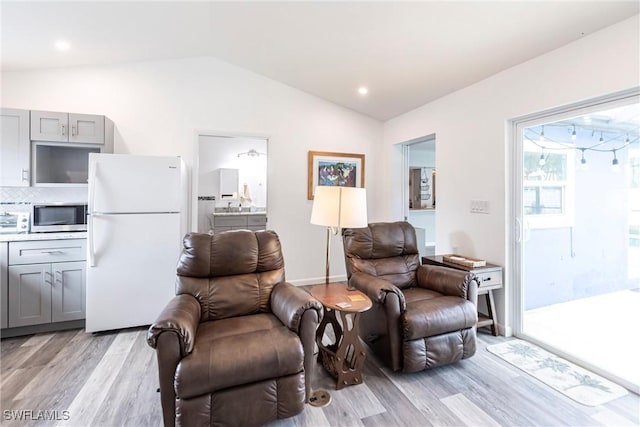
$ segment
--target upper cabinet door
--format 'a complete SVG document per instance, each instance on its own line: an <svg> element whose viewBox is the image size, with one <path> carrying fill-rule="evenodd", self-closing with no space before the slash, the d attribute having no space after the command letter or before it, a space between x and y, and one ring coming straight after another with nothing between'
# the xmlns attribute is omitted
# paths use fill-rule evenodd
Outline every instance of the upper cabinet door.
<svg viewBox="0 0 640 427"><path fill-rule="evenodd" d="M105 128L104 116L100 115L95 115L79 114L69 113L69 125L70 131L68 140L71 142L104 144L105 138L104 128Z"/></svg>
<svg viewBox="0 0 640 427"><path fill-rule="evenodd" d="M30 151L29 128L29 111L25 110L2 108L0 112L0 186L29 186L30 182Z"/></svg>
<svg viewBox="0 0 640 427"><path fill-rule="evenodd" d="M68 113L41 111L31 111L31 140L36 141L44 141L67 142L69 133L68 124Z"/></svg>

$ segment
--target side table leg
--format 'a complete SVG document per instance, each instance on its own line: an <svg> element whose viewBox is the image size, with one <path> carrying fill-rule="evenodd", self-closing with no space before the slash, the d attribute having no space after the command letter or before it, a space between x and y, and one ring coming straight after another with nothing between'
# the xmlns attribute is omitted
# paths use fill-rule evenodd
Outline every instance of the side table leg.
<svg viewBox="0 0 640 427"><path fill-rule="evenodd" d="M325 307L324 310L324 316L316 331L316 343L319 349L317 359L318 362L322 363L322 353L321 349L329 349L334 352L337 348L342 338L342 329L336 317L335 311ZM331 325L335 340L333 344L325 345L322 343L328 325Z"/></svg>
<svg viewBox="0 0 640 427"><path fill-rule="evenodd" d="M492 290L488 290L486 296L487 302L487 306L488 314L492 321L491 325L491 329L492 335L497 336L496 318L495 314L496 312L494 300Z"/></svg>
<svg viewBox="0 0 640 427"><path fill-rule="evenodd" d="M362 384L362 371L366 355L364 347L361 342L358 333L358 329L359 313L350 313L340 312L343 328L343 338L336 353L336 364L337 380L336 389L340 389L348 385L358 384ZM352 315L352 325L349 329L348 315Z"/></svg>

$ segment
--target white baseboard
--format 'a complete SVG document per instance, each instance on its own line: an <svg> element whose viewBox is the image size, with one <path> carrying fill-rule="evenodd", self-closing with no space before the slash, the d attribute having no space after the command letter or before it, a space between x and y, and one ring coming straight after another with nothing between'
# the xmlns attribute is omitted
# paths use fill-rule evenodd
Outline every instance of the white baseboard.
<svg viewBox="0 0 640 427"><path fill-rule="evenodd" d="M318 284L325 284L325 276L320 277L289 280L286 281L296 286L304 286ZM346 275L338 275L334 276L329 276L330 282L346 282L347 278Z"/></svg>

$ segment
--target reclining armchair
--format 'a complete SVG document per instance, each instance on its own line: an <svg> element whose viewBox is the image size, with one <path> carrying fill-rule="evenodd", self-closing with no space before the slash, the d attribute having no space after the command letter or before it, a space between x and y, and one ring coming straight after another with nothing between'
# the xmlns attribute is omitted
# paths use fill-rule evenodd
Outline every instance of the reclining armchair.
<svg viewBox="0 0 640 427"><path fill-rule="evenodd" d="M473 355L476 349L477 301L477 281L475 275L445 267L424 265L420 264L414 228L408 222L373 223L364 228L343 229L343 240L349 286L367 294L373 302L372 309L361 314L360 336L379 357L395 371L415 372L458 361Z"/></svg>
<svg viewBox="0 0 640 427"><path fill-rule="evenodd" d="M161 401L165 426L182 425L257 426L276 419L292 416L302 411L309 397L314 361L315 332L322 313L322 305L305 291L286 282L280 242L275 232L238 230L211 235L195 233L185 235L184 247L177 266L176 294L149 329L147 339L150 346L156 349L159 373Z"/></svg>

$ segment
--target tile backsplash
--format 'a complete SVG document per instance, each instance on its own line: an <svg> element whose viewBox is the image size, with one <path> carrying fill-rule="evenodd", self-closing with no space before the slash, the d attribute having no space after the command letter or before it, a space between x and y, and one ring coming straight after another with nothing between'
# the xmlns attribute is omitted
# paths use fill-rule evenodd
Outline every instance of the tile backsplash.
<svg viewBox="0 0 640 427"><path fill-rule="evenodd" d="M84 187L0 187L0 210L21 211L28 211L31 203L48 202L71 202L86 203L88 198L88 190L85 185Z"/></svg>

